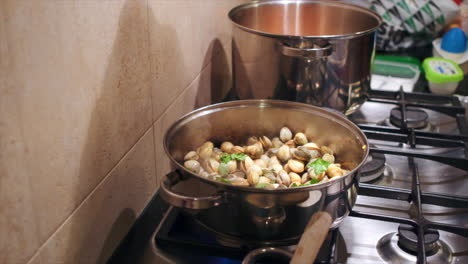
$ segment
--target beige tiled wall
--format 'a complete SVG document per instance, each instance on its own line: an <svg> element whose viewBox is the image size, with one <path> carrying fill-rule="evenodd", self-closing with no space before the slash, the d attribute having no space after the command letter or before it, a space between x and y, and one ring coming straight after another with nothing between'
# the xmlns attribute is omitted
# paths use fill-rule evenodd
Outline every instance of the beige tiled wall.
<svg viewBox="0 0 468 264"><path fill-rule="evenodd" d="M90 0L83 1L57 0L27 1L6 0L0 2L0 263L101 263L106 260L154 193L162 176L170 167L162 148L162 139L165 129L181 115L195 108L221 100L230 86L230 25L226 15L229 9L243 1L239 0Z"/></svg>

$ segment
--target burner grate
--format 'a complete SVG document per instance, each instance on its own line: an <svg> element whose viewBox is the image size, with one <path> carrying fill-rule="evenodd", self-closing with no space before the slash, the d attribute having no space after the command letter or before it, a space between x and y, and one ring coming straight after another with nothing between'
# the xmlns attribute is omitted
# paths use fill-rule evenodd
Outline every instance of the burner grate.
<svg viewBox="0 0 468 264"><path fill-rule="evenodd" d="M412 183L411 190L404 190L396 188L375 186L367 184L361 184L359 188L359 194L376 197L408 201L416 207L416 215L410 219L378 214L365 213L353 210L350 214L352 216L411 225L416 229L417 237L417 263L426 264L426 246L424 242L424 238L429 229L441 230L468 237L468 227L457 225L439 223L427 220L423 215L422 208L423 203L448 207L461 208L468 208L468 198L433 194L422 192L417 164L414 162L414 158L421 158L441 162L468 171L468 125L465 118L463 108L456 97L441 96L415 93L404 93L401 88L399 92L372 91L370 101L394 104L398 105L402 115L400 128L391 128L367 125L360 125L360 127L370 139L382 140L400 143L408 144L411 149L394 149L386 147L370 148L371 152L395 155L406 156L412 173ZM456 118L462 135L439 134L439 133L416 131L408 126L408 119L406 115L407 106L416 106L441 112ZM420 153L415 149L417 145L422 145L438 147L460 147L464 149L465 157L461 158L453 157L448 157L444 155Z"/></svg>
<svg viewBox="0 0 468 264"><path fill-rule="evenodd" d="M369 99L370 102L375 102L379 103L392 104L403 106L402 110L407 107L415 107L427 109L435 111L449 115L453 117L457 117L459 115L464 115L465 111L464 107L462 107L457 97L448 96L436 95L424 93L404 93L401 88L399 92L379 91L371 90L369 94L370 98Z"/></svg>

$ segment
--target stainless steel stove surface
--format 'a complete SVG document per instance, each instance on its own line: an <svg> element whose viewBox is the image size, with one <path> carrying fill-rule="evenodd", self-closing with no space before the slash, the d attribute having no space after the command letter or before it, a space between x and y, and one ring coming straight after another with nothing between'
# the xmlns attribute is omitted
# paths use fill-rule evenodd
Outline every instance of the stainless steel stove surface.
<svg viewBox="0 0 468 264"><path fill-rule="evenodd" d="M369 139L371 146L371 154L368 163L362 168L361 181L357 202L351 213L335 232L330 232L328 239L322 248L321 255L317 260L321 263L468 263L468 162L467 157L468 127L464 113L464 108L460 106L456 98L423 94L417 94L398 92L373 92L369 101L349 118L361 127ZM204 239L215 240L195 231L190 238L180 234L182 242L177 250L177 240L173 238L177 224L186 226L191 225L177 219L176 208L171 208L151 240L151 252L148 263L239 263L246 248L225 248L217 242L206 247ZM190 250L195 236L202 245L196 245ZM294 244L287 249L294 250ZM193 233L185 230L182 234ZM168 246L176 250L167 250Z"/></svg>

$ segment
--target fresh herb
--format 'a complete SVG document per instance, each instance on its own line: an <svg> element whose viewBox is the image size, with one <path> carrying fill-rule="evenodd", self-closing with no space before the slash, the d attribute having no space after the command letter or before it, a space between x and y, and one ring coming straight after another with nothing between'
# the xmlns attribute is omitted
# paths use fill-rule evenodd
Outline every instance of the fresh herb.
<svg viewBox="0 0 468 264"><path fill-rule="evenodd" d="M308 164L307 165L308 168L312 168L317 176L326 171L329 165L331 165L331 163L319 158L312 162L311 162Z"/></svg>
<svg viewBox="0 0 468 264"><path fill-rule="evenodd" d="M221 175L225 175L229 174L230 170L228 165L226 164L228 163L220 163L218 169L219 174Z"/></svg>
<svg viewBox="0 0 468 264"><path fill-rule="evenodd" d="M225 183L231 184L230 183L232 182L230 180L220 177L216 177L215 180L218 181Z"/></svg>
<svg viewBox="0 0 468 264"><path fill-rule="evenodd" d="M239 160L240 161L244 160L247 156L246 154L242 153L233 153L235 154L231 154L231 159Z"/></svg>
<svg viewBox="0 0 468 264"><path fill-rule="evenodd" d="M267 183L259 183L254 186L257 188L265 188L267 185Z"/></svg>
<svg viewBox="0 0 468 264"><path fill-rule="evenodd" d="M295 182L293 183L292 183L290 187L298 187L303 185L299 185Z"/></svg>
<svg viewBox="0 0 468 264"><path fill-rule="evenodd" d="M220 159L222 163L228 163L231 159L231 158L230 154L223 154Z"/></svg>
<svg viewBox="0 0 468 264"><path fill-rule="evenodd" d="M247 156L246 154L242 153L235 153L231 154L223 154L220 159L222 163L227 163L232 160L238 160L240 161L244 160Z"/></svg>
<svg viewBox="0 0 468 264"><path fill-rule="evenodd" d="M299 185L302 186L306 186L316 184L320 182L320 181L316 179L312 179L308 181L303 184Z"/></svg>

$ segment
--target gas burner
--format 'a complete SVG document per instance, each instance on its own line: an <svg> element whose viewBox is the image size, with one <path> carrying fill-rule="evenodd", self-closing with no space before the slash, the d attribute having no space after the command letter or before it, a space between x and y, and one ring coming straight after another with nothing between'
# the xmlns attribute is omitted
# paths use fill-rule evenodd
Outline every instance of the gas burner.
<svg viewBox="0 0 468 264"><path fill-rule="evenodd" d="M426 128L429 124L428 119L428 115L424 110L416 108L411 107L407 107L406 110L407 126L408 128L421 129ZM402 117L402 113L400 108L396 107L391 110L390 115L390 121L394 126L401 127Z"/></svg>
<svg viewBox="0 0 468 264"><path fill-rule="evenodd" d="M401 240L401 236L397 233L388 233L379 240L377 244L377 250L380 256L385 262L390 263L417 263L417 253L411 250L403 249L400 245ZM448 245L444 241L436 239L431 248L430 252L426 253L426 259L428 264L435 264L452 263L453 257L454 257L452 252ZM434 235L429 230L429 235L426 235L425 239L428 241L432 241L434 239ZM402 232L406 234L406 230ZM415 233L413 237L416 237Z"/></svg>
<svg viewBox="0 0 468 264"><path fill-rule="evenodd" d="M385 155L381 153L370 153L366 162L361 168L360 170L361 174L360 178L360 182L369 182L373 181L377 179L383 175L385 170L386 164L385 165L386 160Z"/></svg>
<svg viewBox="0 0 468 264"><path fill-rule="evenodd" d="M416 254L417 250L417 246L418 242L416 229L412 226L403 224L400 224L398 228L398 235L399 239L398 242L398 246L407 252L412 254ZM437 252L437 242L439 239L439 232L435 230L429 229L424 233L424 244L427 256L432 255Z"/></svg>

